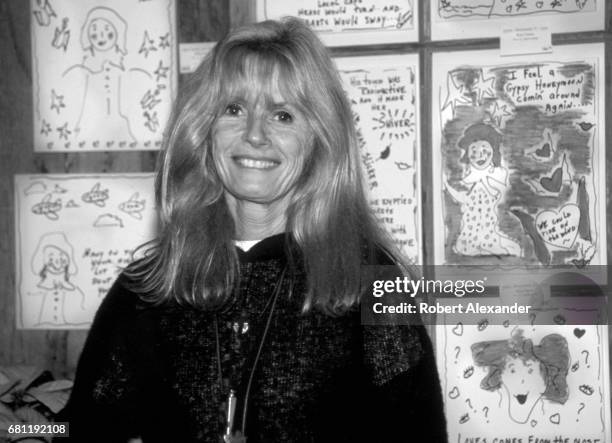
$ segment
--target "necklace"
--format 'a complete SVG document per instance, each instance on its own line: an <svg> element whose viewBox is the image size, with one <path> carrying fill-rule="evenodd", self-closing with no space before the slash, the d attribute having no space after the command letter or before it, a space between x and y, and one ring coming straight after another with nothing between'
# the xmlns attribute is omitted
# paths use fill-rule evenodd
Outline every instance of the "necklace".
<svg viewBox="0 0 612 443"><path fill-rule="evenodd" d="M249 397L255 371L261 355L267 335L268 335L276 304L287 269L286 265L282 271L278 282L271 297L271 301L270 310L266 322L249 375L247 386L245 392L242 414L242 426L241 431L233 432L235 412L237 401L236 392L231 388L227 400L227 412L225 433L222 440L226 443L246 443L246 438L245 431ZM223 389L220 342L219 335L217 315L215 314L214 320L219 386ZM289 289L290 296L292 292L292 285Z"/></svg>

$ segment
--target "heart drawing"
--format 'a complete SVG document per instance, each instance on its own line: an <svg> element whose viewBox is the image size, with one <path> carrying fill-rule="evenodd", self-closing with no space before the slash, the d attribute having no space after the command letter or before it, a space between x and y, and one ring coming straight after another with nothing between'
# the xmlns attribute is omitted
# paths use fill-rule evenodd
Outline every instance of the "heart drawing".
<svg viewBox="0 0 612 443"><path fill-rule="evenodd" d="M563 172L562 167L557 167L554 171L551 177L543 177L540 179L540 183L545 190L549 192L556 193L560 191L562 183L563 176Z"/></svg>
<svg viewBox="0 0 612 443"><path fill-rule="evenodd" d="M572 249L578 233L578 227L580 219L580 210L577 205L569 203L563 206L557 211L549 210L543 211L538 214L535 219L536 230L544 242L558 248L567 249Z"/></svg>

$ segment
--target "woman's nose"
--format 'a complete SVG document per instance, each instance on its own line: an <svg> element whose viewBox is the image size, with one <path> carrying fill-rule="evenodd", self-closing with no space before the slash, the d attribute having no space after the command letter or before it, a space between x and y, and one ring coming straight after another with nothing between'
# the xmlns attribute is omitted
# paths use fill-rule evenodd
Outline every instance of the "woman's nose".
<svg viewBox="0 0 612 443"><path fill-rule="evenodd" d="M268 142L266 131L265 117L261 115L250 115L248 118L248 123L246 134L246 139L252 146L258 147L264 145Z"/></svg>

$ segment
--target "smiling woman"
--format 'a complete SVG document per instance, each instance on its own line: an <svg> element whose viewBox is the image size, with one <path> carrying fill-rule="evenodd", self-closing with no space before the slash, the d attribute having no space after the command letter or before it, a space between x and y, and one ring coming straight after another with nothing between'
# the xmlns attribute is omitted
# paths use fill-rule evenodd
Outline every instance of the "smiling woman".
<svg viewBox="0 0 612 443"><path fill-rule="evenodd" d="M290 205L291 192L302 175L305 168L306 159L310 157L313 145L314 135L306 116L296 105L291 104L293 97L286 99L278 86L284 77L277 68L268 74L257 58L252 56L244 61L245 67L252 80L239 79L239 85L231 85L227 94L231 101L213 127L212 134L213 156L215 167L226 191L226 201L234 219L241 216L245 211L256 210L258 206L267 205L267 211L274 212L278 229L283 230L286 222L285 215ZM246 233L238 231L236 236L241 239ZM270 74L270 79L264 82L263 76Z"/></svg>
<svg viewBox="0 0 612 443"><path fill-rule="evenodd" d="M241 442L288 441L393 441L446 442L446 436L440 388L431 343L423 326L362 326L360 322L360 281L363 265L392 265L399 276L408 266L377 223L367 203L362 181L359 150L351 110L332 60L314 33L299 20L258 23L236 30L219 42L186 84L177 100L158 168L156 191L161 228L142 260L135 262L118 280L100 307L79 363L74 390L62 419L69 421L72 441L123 441L139 435L145 443L158 441Z"/></svg>

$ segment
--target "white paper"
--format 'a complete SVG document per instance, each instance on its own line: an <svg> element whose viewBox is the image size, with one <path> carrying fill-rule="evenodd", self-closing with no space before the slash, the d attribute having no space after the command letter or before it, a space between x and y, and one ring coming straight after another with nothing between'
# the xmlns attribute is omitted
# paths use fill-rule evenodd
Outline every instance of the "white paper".
<svg viewBox="0 0 612 443"><path fill-rule="evenodd" d="M561 33L600 30L604 30L605 4L604 0L432 0L431 19L431 28L432 40L442 40L491 37L499 37L501 28L512 26L523 26L527 27L548 25L553 33Z"/></svg>
<svg viewBox="0 0 612 443"><path fill-rule="evenodd" d="M180 43L179 46L180 74L188 74L194 72L201 63L204 58L212 49L217 42L193 42L189 43Z"/></svg>
<svg viewBox="0 0 612 443"><path fill-rule="evenodd" d="M437 342L437 360L444 397L449 441L463 443L521 442L526 443L545 442L554 443L597 442L602 443L611 441L608 336L607 326L587 325L528 325L520 326L506 325L465 325L460 322L451 322L447 316L439 320L448 324L436 326ZM562 316L564 312L546 312L549 317Z"/></svg>
<svg viewBox="0 0 612 443"><path fill-rule="evenodd" d="M333 46L348 46L391 43L398 43L418 41L418 1L410 0L391 0L385 1L363 0L257 0L257 20L278 19L285 16L295 16L302 19L318 32L326 45Z"/></svg>
<svg viewBox="0 0 612 443"><path fill-rule="evenodd" d="M165 124L170 112L177 81L175 10L174 0L78 0L31 0L31 33L32 37L34 130L35 150L41 152L115 150L150 150L159 149Z"/></svg>
<svg viewBox="0 0 612 443"><path fill-rule="evenodd" d="M532 54L553 53L551 31L548 26L525 27L521 26L514 28L504 28L501 33L500 40L500 55L504 56L525 55Z"/></svg>
<svg viewBox="0 0 612 443"><path fill-rule="evenodd" d="M580 269L587 264L606 264L605 149L604 94L604 54L602 43L556 47L552 55L499 58L498 51L477 51L433 54L432 119L432 162L434 218L434 259L436 264L481 265L541 265L568 264ZM501 146L491 160L479 156L486 151L470 150L476 157L470 159L466 142L481 129L499 134ZM479 134L480 141L496 138Z"/></svg>
<svg viewBox="0 0 612 443"><path fill-rule="evenodd" d="M352 106L360 143L364 171L370 194L370 201L378 218L391 234L398 247L415 263L421 263L421 222L419 138L419 111L418 76L419 69L418 54L405 55L335 58Z"/></svg>
<svg viewBox="0 0 612 443"><path fill-rule="evenodd" d="M128 264L136 247L152 239L155 234L156 220L152 174L132 173L128 174L77 174L15 175L16 229L16 276L17 280L16 321L18 329L83 329L89 326L101 301L123 267Z"/></svg>

